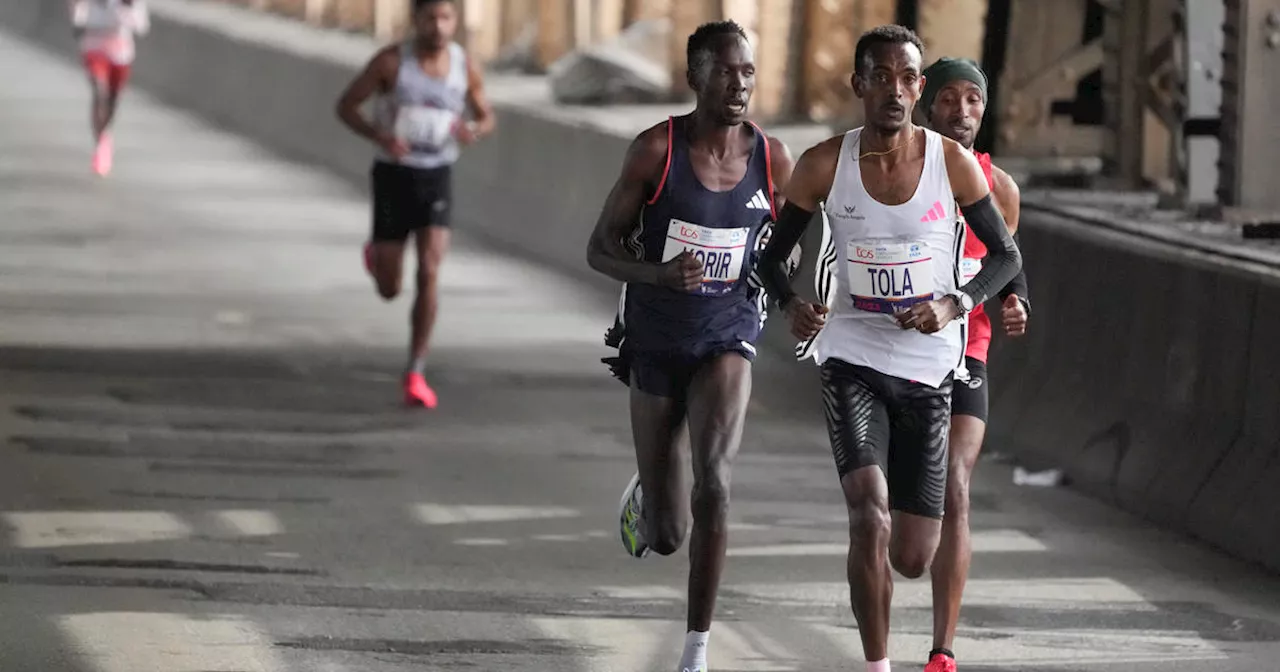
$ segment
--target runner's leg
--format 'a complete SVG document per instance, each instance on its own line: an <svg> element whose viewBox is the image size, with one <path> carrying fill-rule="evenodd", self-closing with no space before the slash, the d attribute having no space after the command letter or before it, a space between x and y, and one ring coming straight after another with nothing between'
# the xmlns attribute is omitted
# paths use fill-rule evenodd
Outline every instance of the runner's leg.
<svg viewBox="0 0 1280 672"><path fill-rule="evenodd" d="M694 377L689 396L689 424L694 482L692 494L693 530L690 542L689 602L687 628L695 641L686 646L682 667L693 670L706 664L705 654L706 636L712 623L717 592L723 571L727 544L727 517L730 498L731 467L740 445L751 388L751 363L739 353L731 352L716 356L705 363Z"/></svg>

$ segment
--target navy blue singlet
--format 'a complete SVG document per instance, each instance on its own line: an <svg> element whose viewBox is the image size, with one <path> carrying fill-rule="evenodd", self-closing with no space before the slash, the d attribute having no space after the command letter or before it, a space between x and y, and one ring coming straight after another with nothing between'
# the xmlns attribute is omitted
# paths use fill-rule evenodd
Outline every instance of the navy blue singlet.
<svg viewBox="0 0 1280 672"><path fill-rule="evenodd" d="M623 357L640 354L699 358L722 350L739 350L754 356L754 345L763 326L763 292L752 276L766 226L774 219L773 193L767 136L752 123L756 141L743 179L732 189L722 192L709 191L698 179L691 163L685 127L690 117L669 118L667 169L655 195L644 206L639 226L626 243L639 259L657 264L671 259L684 250L690 250L704 265L704 280L699 292L691 293L648 284L625 285L617 322L606 338L606 344L619 349Z"/></svg>

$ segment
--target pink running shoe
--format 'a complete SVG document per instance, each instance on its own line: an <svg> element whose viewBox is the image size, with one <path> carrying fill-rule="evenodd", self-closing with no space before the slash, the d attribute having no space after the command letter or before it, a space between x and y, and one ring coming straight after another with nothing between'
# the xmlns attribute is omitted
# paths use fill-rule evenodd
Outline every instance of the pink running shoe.
<svg viewBox="0 0 1280 672"><path fill-rule="evenodd" d="M100 138L95 148L92 161L92 168L95 173L100 176L106 176L112 170L113 146L111 135L104 133Z"/></svg>
<svg viewBox="0 0 1280 672"><path fill-rule="evenodd" d="M925 667L924 672L957 672L957 666L954 658L942 653L935 653L931 658L927 666Z"/></svg>
<svg viewBox="0 0 1280 672"><path fill-rule="evenodd" d="M420 406L430 409L436 408L438 401L436 393L426 382L423 376L417 373L408 373L404 379L404 397L406 405L413 406Z"/></svg>

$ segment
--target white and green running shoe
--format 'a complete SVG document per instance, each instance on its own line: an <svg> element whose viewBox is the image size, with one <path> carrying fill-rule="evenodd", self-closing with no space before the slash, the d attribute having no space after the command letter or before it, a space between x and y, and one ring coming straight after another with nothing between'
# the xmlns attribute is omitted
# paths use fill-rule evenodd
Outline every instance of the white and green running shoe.
<svg viewBox="0 0 1280 672"><path fill-rule="evenodd" d="M649 554L649 548L644 538L641 527L643 508L643 497L638 472L630 481L621 498L619 512L620 534L624 548L629 555L636 558L643 558Z"/></svg>

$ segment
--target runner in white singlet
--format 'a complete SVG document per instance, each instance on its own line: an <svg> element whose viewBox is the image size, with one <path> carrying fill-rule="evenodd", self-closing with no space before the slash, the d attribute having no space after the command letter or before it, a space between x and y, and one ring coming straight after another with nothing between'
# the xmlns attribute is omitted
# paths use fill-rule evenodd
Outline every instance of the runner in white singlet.
<svg viewBox="0 0 1280 672"><path fill-rule="evenodd" d="M452 168L463 147L494 131L495 116L485 96L480 68L454 40L459 18L455 0L413 0L413 38L380 50L342 95L337 107L340 119L355 133L376 143L379 149L372 168L373 216L372 236L364 248L364 263L383 299L391 300L400 293L405 245L412 234L417 262L409 355L403 381L403 394L406 405L435 408L438 394L426 383L425 368L429 339L438 309L438 276L450 239L452 200ZM361 114L363 102L377 95L376 118L372 123Z"/></svg>
<svg viewBox="0 0 1280 672"><path fill-rule="evenodd" d="M106 176L111 170L113 158L113 144L109 129L115 114L120 96L128 80L136 54L135 35L145 35L150 29L149 15L145 0L72 0L70 7L73 27L90 81L92 93L92 129L95 146L92 159L92 169L100 176Z"/></svg>
<svg viewBox="0 0 1280 672"><path fill-rule="evenodd" d="M793 335L803 340L817 336L812 352L822 368L822 389L831 444L850 517L848 570L853 608L869 672L887 672L889 609L892 593L891 567L911 579L924 574L939 543L946 477L952 377L964 375L965 314L1014 277L1021 265L1020 255L992 201L989 187L975 156L957 143L911 123L912 110L921 93L922 45L915 33L900 26L883 26L864 34L856 46L853 89L863 102L866 126L830 139L805 152L796 165L776 228L758 269L770 297L776 297L791 319ZM820 205L831 229L827 259L834 268L835 281L818 305L797 297L785 275L785 260ZM982 269L966 284L959 275L965 233L956 206L991 253Z"/></svg>

